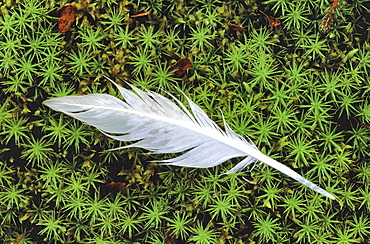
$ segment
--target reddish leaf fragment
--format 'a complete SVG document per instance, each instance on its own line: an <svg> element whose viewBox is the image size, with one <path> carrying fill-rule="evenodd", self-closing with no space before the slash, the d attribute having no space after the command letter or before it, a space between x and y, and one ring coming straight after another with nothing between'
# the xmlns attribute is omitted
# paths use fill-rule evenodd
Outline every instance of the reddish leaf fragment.
<svg viewBox="0 0 370 244"><path fill-rule="evenodd" d="M153 10L151 9L147 11L146 12L134 15L132 15L129 17L135 18L136 17L140 17L144 16L149 15L149 13Z"/></svg>
<svg viewBox="0 0 370 244"><path fill-rule="evenodd" d="M276 18L272 16L269 16L263 12L264 11L259 10L267 19L269 23L269 25L272 31L273 27L275 27L281 24L281 21Z"/></svg>
<svg viewBox="0 0 370 244"><path fill-rule="evenodd" d="M235 24L229 23L228 24L228 25L232 30L241 32L242 31L248 26L240 26Z"/></svg>
<svg viewBox="0 0 370 244"><path fill-rule="evenodd" d="M31 228L31 229L25 232L20 235L12 242L10 243L13 244L19 244L20 242L24 237L24 236L33 231L33 228Z"/></svg>
<svg viewBox="0 0 370 244"><path fill-rule="evenodd" d="M187 58L183 58L179 60L174 64L170 67L168 71L170 72L174 70L177 70L170 76L173 77L179 78L181 77L185 74L188 68L192 67L192 62Z"/></svg>
<svg viewBox="0 0 370 244"><path fill-rule="evenodd" d="M328 32L332 26L335 18L336 12L335 13L336 8L339 8L338 1L339 0L335 0L332 4L329 4L332 6L328 12L325 15L320 22L320 23L319 27L320 31L324 32Z"/></svg>
<svg viewBox="0 0 370 244"><path fill-rule="evenodd" d="M121 193L125 193L127 188L126 186L127 184L123 182L109 182L111 183L106 183L105 186L106 187L111 191L115 190Z"/></svg>
<svg viewBox="0 0 370 244"><path fill-rule="evenodd" d="M168 229L166 232L165 238L164 240L165 244L176 244L176 239L174 237L171 229Z"/></svg>
<svg viewBox="0 0 370 244"><path fill-rule="evenodd" d="M58 20L58 27L60 31L60 32L64 33L68 31L74 22L76 18L76 16L77 8L73 5L68 5L61 7L58 11L59 16L60 16Z"/></svg>
<svg viewBox="0 0 370 244"><path fill-rule="evenodd" d="M364 124L364 127L368 129L370 129L370 124Z"/></svg>

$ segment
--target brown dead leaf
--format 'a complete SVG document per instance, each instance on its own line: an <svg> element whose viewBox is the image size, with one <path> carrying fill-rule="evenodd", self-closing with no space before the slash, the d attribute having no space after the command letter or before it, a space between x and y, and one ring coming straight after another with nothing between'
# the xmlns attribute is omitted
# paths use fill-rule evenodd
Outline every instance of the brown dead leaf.
<svg viewBox="0 0 370 244"><path fill-rule="evenodd" d="M183 76L186 72L188 68L192 67L192 62L187 58L183 58L181 59L180 59L174 64L170 67L168 71L171 72L169 71L177 70L170 76L174 77L179 78Z"/></svg>
<svg viewBox="0 0 370 244"><path fill-rule="evenodd" d="M235 24L229 23L228 24L228 25L232 30L241 32L242 31L248 26L240 26Z"/></svg>
<svg viewBox="0 0 370 244"><path fill-rule="evenodd" d="M60 32L64 33L68 31L71 27L74 22L75 22L77 9L74 5L68 5L61 7L58 11L59 16L60 16L58 20L58 27L60 31Z"/></svg>

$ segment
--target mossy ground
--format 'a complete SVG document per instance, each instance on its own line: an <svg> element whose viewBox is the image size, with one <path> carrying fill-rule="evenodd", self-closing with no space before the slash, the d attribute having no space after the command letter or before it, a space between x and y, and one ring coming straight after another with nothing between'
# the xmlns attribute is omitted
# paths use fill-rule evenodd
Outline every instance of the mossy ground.
<svg viewBox="0 0 370 244"><path fill-rule="evenodd" d="M331 8L326 1L273 0L263 1L215 1L211 0L177 1L90 1L62 2L25 0L2 2L0 19L0 242L5 243L326 243L369 243L370 229L369 155L370 149L369 18L367 1L341 1L333 13L334 18L327 30L320 31L320 21ZM211 169L194 169L164 166L149 162L152 158L138 149L103 151L123 145L104 136L97 130L45 107L40 103L50 97L78 94L105 93L118 94L104 75L119 82L123 79L137 86L161 92L161 88L182 99L176 87L180 88L218 123L222 124L222 115L237 133L248 135L262 151L292 168L336 196L337 200L331 201L268 167L262 166L238 175L220 176L238 162L233 160ZM60 33L57 27L58 9L67 4L74 4L78 9L76 21L68 32ZM186 57L194 63L183 78L172 78L166 70L177 60ZM282 24L271 29L267 20L258 10L281 20ZM149 16L134 18L129 16L151 9ZM125 188L110 187L109 182L125 182ZM227 23L248 27L241 31L234 31Z"/></svg>

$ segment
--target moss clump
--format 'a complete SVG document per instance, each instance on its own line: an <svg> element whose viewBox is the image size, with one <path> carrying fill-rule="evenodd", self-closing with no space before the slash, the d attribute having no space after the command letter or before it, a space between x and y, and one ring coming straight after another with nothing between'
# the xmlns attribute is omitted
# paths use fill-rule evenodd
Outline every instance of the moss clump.
<svg viewBox="0 0 370 244"><path fill-rule="evenodd" d="M0 238L6 243L179 243L368 243L370 203L368 181L370 177L369 158L370 126L369 85L370 49L367 30L369 5L366 1L338 2L339 6L329 16L335 16L324 32L319 23L332 7L325 1L272 0L264 1L126 1L74 2L77 9L76 21L68 32L60 33L57 27L58 9L63 6L59 2L25 0L20 3L9 1L0 8ZM94 129L44 107L40 103L49 97L99 92L113 94L117 92L103 79L104 74L118 81L124 79L139 86L158 91L161 86L176 96L179 87L217 122L222 123L221 109L228 123L240 134L248 134L262 151L290 166L337 197L336 201L331 202L270 168L263 167L238 175L219 177L236 162L225 163L215 168L202 170L162 166L150 162L153 158L136 149L104 151L124 144L109 139ZM182 78L176 78L167 73L169 68L177 60L186 57L194 63ZM259 10L280 20L282 24L271 28L267 19ZM150 15L134 18L129 16L150 10ZM233 30L228 23L246 27L241 31ZM120 181L120 189L106 183Z"/></svg>

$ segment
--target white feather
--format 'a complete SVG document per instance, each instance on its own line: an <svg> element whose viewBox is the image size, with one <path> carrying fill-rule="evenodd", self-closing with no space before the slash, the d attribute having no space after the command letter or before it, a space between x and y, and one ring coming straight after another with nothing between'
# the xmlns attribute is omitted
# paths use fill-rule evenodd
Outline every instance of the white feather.
<svg viewBox="0 0 370 244"><path fill-rule="evenodd" d="M260 161L276 169L329 198L336 199L331 194L304 178L293 170L260 152L252 142L245 139L238 135L225 123L225 132L214 122L195 104L186 95L190 108L190 112L177 98L170 96L178 103L176 104L167 98L157 93L150 91L143 91L133 86L134 93L112 82L118 88L125 100L125 102L113 96L105 94L94 94L82 96L70 96L48 99L43 103L55 110L62 112L97 128L109 137L123 141L139 141L125 147L140 147L156 153L176 153L188 151L177 157L161 161L168 164L179 166L202 168L212 167L234 157L247 157L226 173L239 172L248 165L256 161Z"/></svg>

